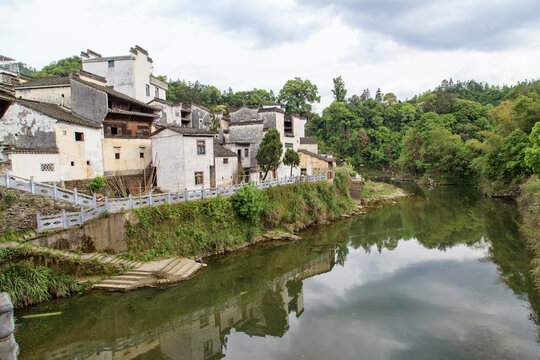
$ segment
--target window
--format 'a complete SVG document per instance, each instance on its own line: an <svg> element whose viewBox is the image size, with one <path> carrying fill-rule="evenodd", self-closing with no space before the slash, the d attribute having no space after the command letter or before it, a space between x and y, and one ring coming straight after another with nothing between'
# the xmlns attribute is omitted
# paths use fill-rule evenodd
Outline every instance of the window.
<svg viewBox="0 0 540 360"><path fill-rule="evenodd" d="M285 148L289 149L293 149L293 144L291 143L285 143Z"/></svg>
<svg viewBox="0 0 540 360"><path fill-rule="evenodd" d="M47 163L45 164L41 164L41 171L44 172L50 172L54 171L54 163Z"/></svg>
<svg viewBox="0 0 540 360"><path fill-rule="evenodd" d="M175 113L175 117L178 117L176 118L180 117L180 112L176 111Z"/></svg>
<svg viewBox="0 0 540 360"><path fill-rule="evenodd" d="M150 86L147 84L145 85L146 89L146 96L150 96Z"/></svg>
<svg viewBox="0 0 540 360"><path fill-rule="evenodd" d="M91 162L88 160L86 163L88 166L91 165Z"/></svg>
<svg viewBox="0 0 540 360"><path fill-rule="evenodd" d="M223 158L223 164L228 164L228 158L224 157L226 158Z"/></svg>
<svg viewBox="0 0 540 360"><path fill-rule="evenodd" d="M204 354L203 355L205 359L206 359L210 358L213 354L213 342L212 340L208 340L204 342L203 347Z"/></svg>
<svg viewBox="0 0 540 360"><path fill-rule="evenodd" d="M237 151L239 159L240 158L242 157L242 153L241 149L238 149Z"/></svg>
<svg viewBox="0 0 540 360"><path fill-rule="evenodd" d="M205 155L205 140L197 140L197 155Z"/></svg>
<svg viewBox="0 0 540 360"><path fill-rule="evenodd" d="M155 90L155 97L158 98L159 98L159 88L156 87Z"/></svg>
<svg viewBox="0 0 540 360"><path fill-rule="evenodd" d="M117 152L115 154L115 159L120 159L120 154L121 153Z"/></svg>
<svg viewBox="0 0 540 360"><path fill-rule="evenodd" d="M202 185L203 183L203 172L195 172L195 185Z"/></svg>
<svg viewBox="0 0 540 360"><path fill-rule="evenodd" d="M244 150L244 155L246 158L249 157L249 149L247 148L245 149Z"/></svg>
<svg viewBox="0 0 540 360"><path fill-rule="evenodd" d="M110 127L110 131L111 135L118 135L119 133L119 128L117 127Z"/></svg>
<svg viewBox="0 0 540 360"><path fill-rule="evenodd" d="M84 133L80 132L75 132L75 141L84 141Z"/></svg>
<svg viewBox="0 0 540 360"><path fill-rule="evenodd" d="M144 157L144 152L140 152L139 155L139 156L142 160Z"/></svg>
<svg viewBox="0 0 540 360"><path fill-rule="evenodd" d="M72 167L75 166L75 162L73 161L71 161L70 164Z"/></svg>
<svg viewBox="0 0 540 360"><path fill-rule="evenodd" d="M114 60L109 60L108 63L108 68L114 68Z"/></svg>

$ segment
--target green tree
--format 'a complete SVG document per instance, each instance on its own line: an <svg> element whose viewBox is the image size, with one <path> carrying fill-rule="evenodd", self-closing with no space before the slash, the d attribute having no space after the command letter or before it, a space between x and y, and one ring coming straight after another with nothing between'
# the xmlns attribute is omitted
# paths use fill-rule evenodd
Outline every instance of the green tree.
<svg viewBox="0 0 540 360"><path fill-rule="evenodd" d="M395 94L391 93L386 93L383 98L383 102L388 105L392 105L396 103L397 99Z"/></svg>
<svg viewBox="0 0 540 360"><path fill-rule="evenodd" d="M316 85L311 83L309 80L303 80L299 77L295 77L294 79L287 81L281 90L278 97L278 102L285 104L287 114L297 114L301 116L309 117L311 113L312 108L311 104L320 101L320 96L318 96L318 89Z"/></svg>
<svg viewBox="0 0 540 360"><path fill-rule="evenodd" d="M77 71L82 69L82 59L78 56L73 56L73 57L61 59L62 60L55 61L50 64L43 67L40 71L36 72L31 75L33 77L39 77L62 76L66 76L71 73L77 73Z"/></svg>
<svg viewBox="0 0 540 360"><path fill-rule="evenodd" d="M266 133L263 138L260 144L256 157L258 164L261 169L265 173L263 179L265 180L269 171L274 171L278 168L281 161L281 156L283 152L283 146L280 140L280 136L278 131L274 128L270 128Z"/></svg>
<svg viewBox="0 0 540 360"><path fill-rule="evenodd" d="M299 166L300 162L300 157L298 153L294 150L289 148L290 149L287 149L284 155L283 162L284 165L287 165L291 167L290 175L292 178L292 174L293 168Z"/></svg>
<svg viewBox="0 0 540 360"><path fill-rule="evenodd" d="M333 78L334 90L333 88L332 92L334 95L335 101L340 102L345 102L347 91L345 88L345 84L340 75L339 77L335 78Z"/></svg>
<svg viewBox="0 0 540 360"><path fill-rule="evenodd" d="M531 146L525 150L525 161L527 165L532 171L535 174L540 174L540 122L537 122L534 126L529 137Z"/></svg>

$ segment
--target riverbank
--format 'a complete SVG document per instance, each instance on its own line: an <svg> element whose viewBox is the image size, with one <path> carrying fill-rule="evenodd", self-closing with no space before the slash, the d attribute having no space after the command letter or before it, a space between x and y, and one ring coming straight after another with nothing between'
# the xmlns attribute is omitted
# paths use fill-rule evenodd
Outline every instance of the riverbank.
<svg viewBox="0 0 540 360"><path fill-rule="evenodd" d="M229 198L217 198L191 202L136 209L133 222L126 225L127 233L127 257L134 260L144 261L173 256L191 257L208 256L230 252L265 239L267 233L293 233L314 224L320 224L352 214L357 210L357 206L352 202L348 188L349 178L345 172L337 172L333 184L328 181L277 186L260 191L250 187Z"/></svg>
<svg viewBox="0 0 540 360"><path fill-rule="evenodd" d="M521 188L521 194L518 200L519 209L522 219L521 231L526 238L529 247L532 253L533 258L531 262L531 270L536 287L540 291L540 205L540 179L537 177L531 177Z"/></svg>

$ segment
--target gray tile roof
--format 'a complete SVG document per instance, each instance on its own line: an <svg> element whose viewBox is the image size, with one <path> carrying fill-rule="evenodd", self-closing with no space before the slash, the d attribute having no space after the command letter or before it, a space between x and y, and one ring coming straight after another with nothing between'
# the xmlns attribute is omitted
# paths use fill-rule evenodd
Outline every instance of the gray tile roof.
<svg viewBox="0 0 540 360"><path fill-rule="evenodd" d="M33 78L27 82L15 85L15 89L34 88L39 87L62 86L70 86L70 77L36 77L38 78Z"/></svg>
<svg viewBox="0 0 540 360"><path fill-rule="evenodd" d="M106 93L111 96L119 98L126 101L134 103L140 106L154 111L162 110L158 108L145 103L115 90L110 87L106 86L102 86L97 84L82 80L74 76L72 79L83 84L98 90Z"/></svg>
<svg viewBox="0 0 540 360"><path fill-rule="evenodd" d="M59 121L83 126L95 128L101 128L101 124L95 122L78 116L67 110L62 108L58 105L34 101L19 99L14 100L23 106L24 106L39 112L45 115L55 119Z"/></svg>
<svg viewBox="0 0 540 360"><path fill-rule="evenodd" d="M327 158L319 154L314 153L310 151L303 149L299 149L298 152L306 154L310 156L315 157L321 160L325 161L329 163L332 163L336 161L334 158Z"/></svg>
<svg viewBox="0 0 540 360"><path fill-rule="evenodd" d="M148 117L153 118L157 118L161 116L158 114L141 113L141 112L130 111L117 109L108 109L108 113L119 114L130 115Z"/></svg>
<svg viewBox="0 0 540 360"><path fill-rule="evenodd" d="M238 155L229 149L223 146L216 143L214 143L214 156L217 157L237 157Z"/></svg>
<svg viewBox="0 0 540 360"><path fill-rule="evenodd" d="M185 127L181 127L173 125L167 125L169 126L164 126L153 132L150 136L156 135L158 133L166 129L176 132L183 135L192 136L211 136L213 137L216 133L211 131L200 129Z"/></svg>
<svg viewBox="0 0 540 360"><path fill-rule="evenodd" d="M300 140L300 144L318 144L317 140L313 138L309 137L301 137Z"/></svg>

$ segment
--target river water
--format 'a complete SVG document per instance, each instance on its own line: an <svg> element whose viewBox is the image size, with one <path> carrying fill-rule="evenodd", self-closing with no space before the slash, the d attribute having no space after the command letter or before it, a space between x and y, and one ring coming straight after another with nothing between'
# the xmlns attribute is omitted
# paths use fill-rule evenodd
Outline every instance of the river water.
<svg viewBox="0 0 540 360"><path fill-rule="evenodd" d="M540 359L538 335L539 294L531 286L525 244L518 232L516 205L504 201L484 198L471 188L439 187L433 190L414 189L416 196L397 200L396 204L371 211L368 215L309 230L301 234L304 240L292 243L270 243L213 260L196 277L185 283L164 289L145 289L125 294L97 293L56 300L18 312L16 339L21 347L21 359L315 359ZM22 315L61 311L57 316L21 320Z"/></svg>

